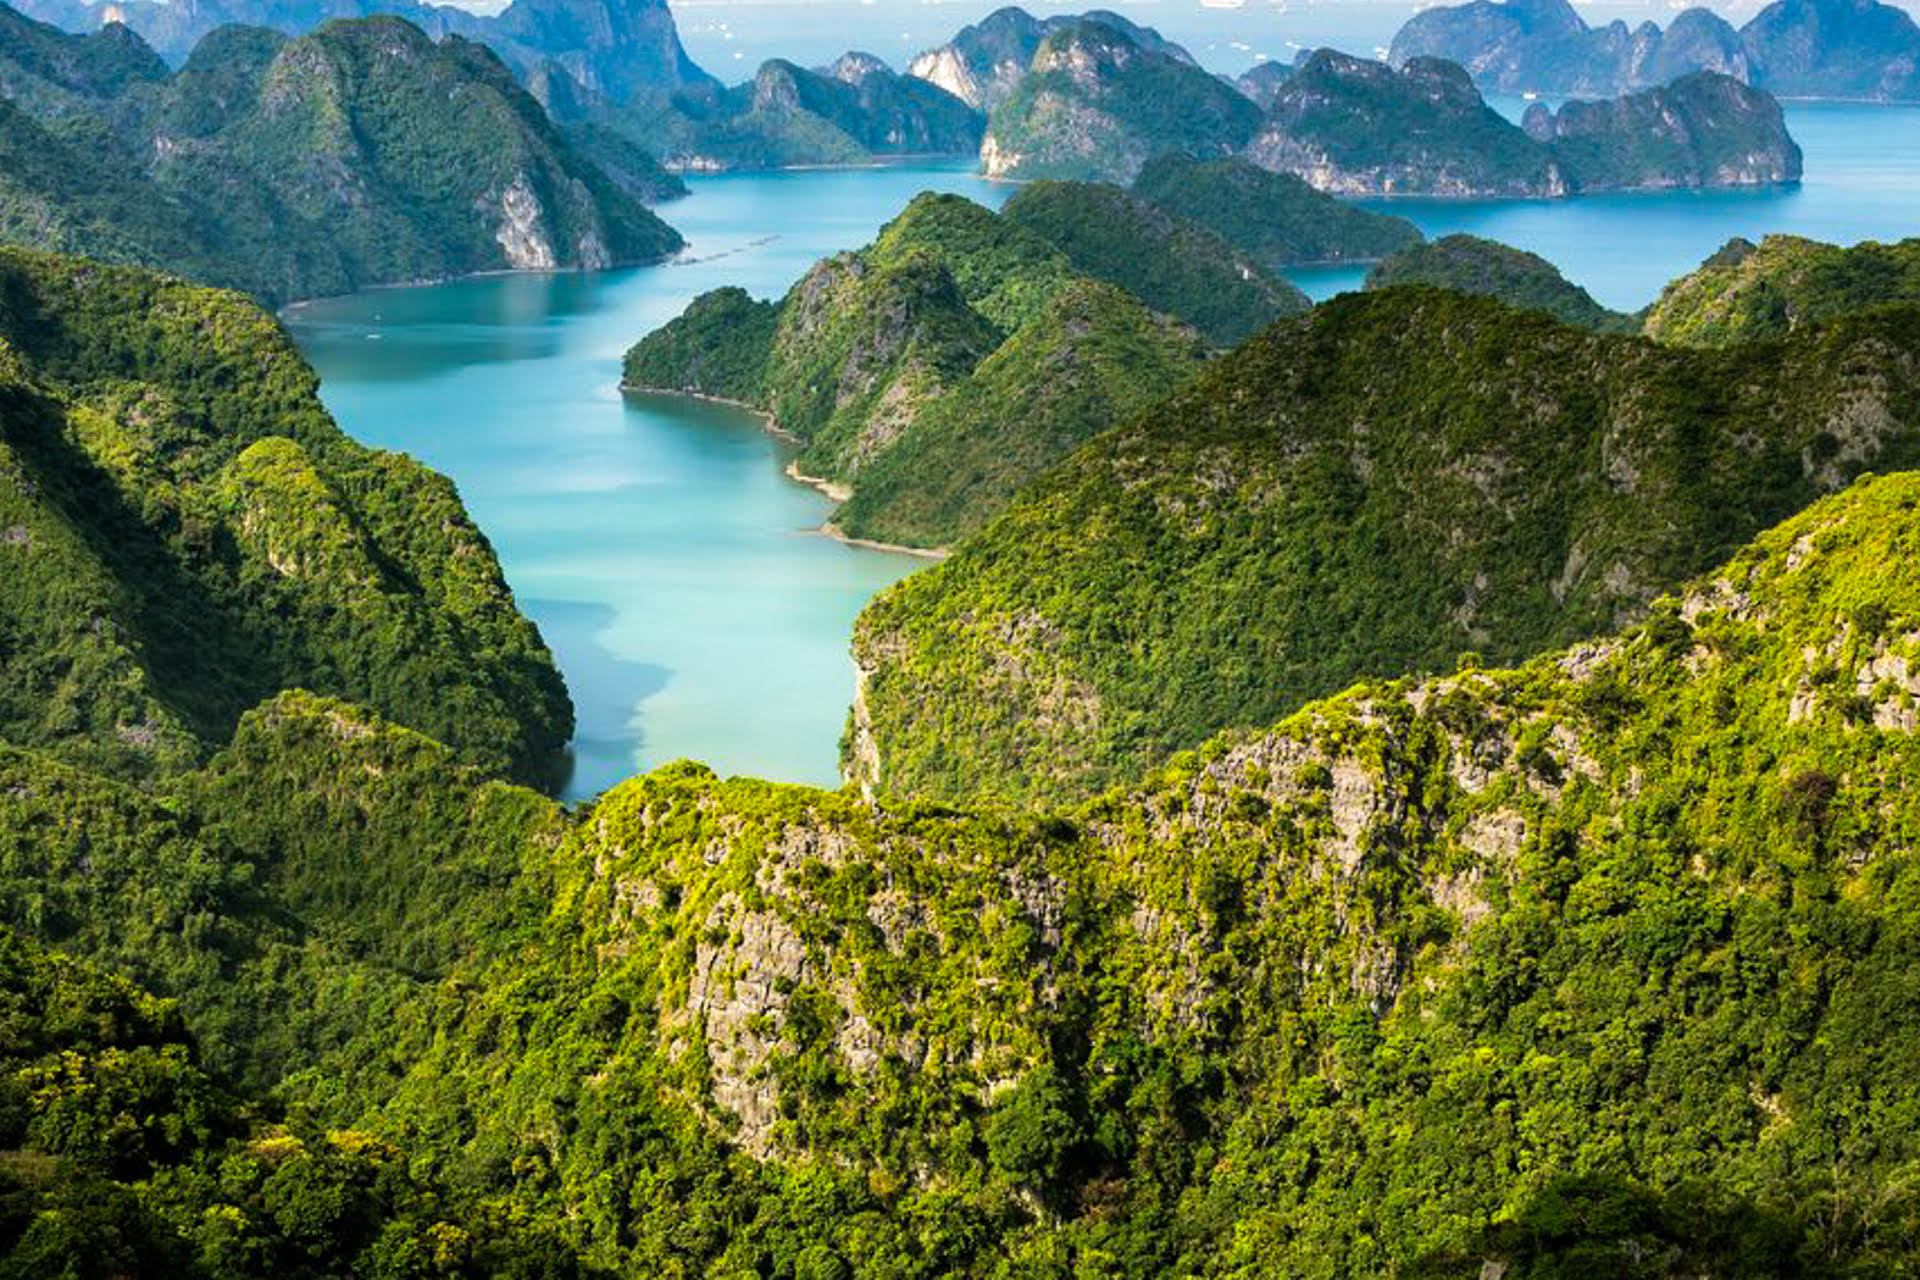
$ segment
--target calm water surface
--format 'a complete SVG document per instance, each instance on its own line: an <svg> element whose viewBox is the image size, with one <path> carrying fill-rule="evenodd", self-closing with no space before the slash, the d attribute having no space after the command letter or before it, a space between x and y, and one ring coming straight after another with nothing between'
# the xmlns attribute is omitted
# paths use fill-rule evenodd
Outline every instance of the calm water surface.
<svg viewBox="0 0 1920 1280"><path fill-rule="evenodd" d="M1560 201L1376 200L1363 204L1410 218L1431 237L1463 231L1515 245L1546 257L1605 306L1635 312L1655 299L1666 282L1696 266L1734 235L1756 240L1767 233L1791 233L1840 244L1920 236L1920 108L1837 105L1787 105L1788 128L1805 152L1806 179L1795 186L1753 191L1596 196ZM1366 270L1346 268L1295 273L1297 282L1316 299L1359 286ZM1517 99L1493 94L1488 101L1517 120L1526 104Z"/></svg>
<svg viewBox="0 0 1920 1280"><path fill-rule="evenodd" d="M660 210L692 243L687 262L604 275L505 276L422 288L375 291L295 309L289 326L322 375L323 395L345 429L368 444L405 450L452 476L495 545L519 599L553 645L579 710L573 796L590 795L635 771L686 756L706 760L722 771L831 786L852 678L845 647L854 615L876 591L926 562L842 545L815 534L829 503L783 476L784 454L750 417L727 408L670 398L624 399L616 388L623 349L707 289L734 284L776 297L818 257L863 243L917 191L935 187L996 204L1009 192L954 166L700 178L691 197ZM1839 242L1920 234L1920 108L1790 107L1790 125L1808 154L1805 183L1772 192L1603 197L1569 201L1376 201L1413 219L1432 236L1466 230L1542 253L1609 307L1637 309L1732 236L1788 231ZM1315 297L1358 286L1363 270L1299 273Z"/></svg>
<svg viewBox="0 0 1920 1280"><path fill-rule="evenodd" d="M681 757L704 759L720 771L825 785L837 783L837 743L853 688L847 645L853 618L876 591L927 561L841 545L816 533L832 504L781 474L786 455L750 416L725 407L671 398L623 398L617 387L621 354L633 341L677 314L694 294L728 284L775 296L820 256L863 243L916 192L933 186L997 203L1004 193L951 166L903 171L823 172L701 180L694 196L662 210L690 241L689 262L607 274L501 276L428 287L372 291L292 309L288 326L322 375L322 395L346 431L368 444L409 452L454 478L474 516L493 541L520 604L540 625L569 683L580 719L570 796L588 796L637 771Z"/></svg>

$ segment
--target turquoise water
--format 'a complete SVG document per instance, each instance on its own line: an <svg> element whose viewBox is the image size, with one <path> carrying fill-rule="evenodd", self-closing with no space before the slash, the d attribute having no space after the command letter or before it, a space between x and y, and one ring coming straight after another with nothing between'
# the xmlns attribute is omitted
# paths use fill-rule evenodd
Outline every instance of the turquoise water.
<svg viewBox="0 0 1920 1280"><path fill-rule="evenodd" d="M687 262L599 275L505 276L357 295L294 309L288 324L322 375L324 397L346 430L370 444L407 451L452 476L495 545L519 599L552 643L580 711L572 796L590 795L635 771L686 756L705 760L723 772L832 785L852 677L846 649L852 619L873 593L926 562L836 543L813 532L830 511L826 500L783 476L784 452L751 417L726 407L668 398L626 399L616 390L621 352L704 290L731 284L776 297L818 257L863 243L919 190L936 187L997 204L1008 193L956 165L696 178L691 197L661 210L691 241ZM1603 197L1568 201L1379 201L1435 234L1469 230L1542 253L1609 306L1634 310L1732 236L1788 231L1841 242L1920 234L1920 108L1792 107L1790 124L1808 154L1805 184L1766 192ZM1363 270L1300 272L1297 277L1317 297L1359 285Z"/></svg>
<svg viewBox="0 0 1920 1280"><path fill-rule="evenodd" d="M1540 253L1607 307L1634 312L1655 299L1664 283L1696 266L1734 235L1756 240L1767 233L1792 233L1839 244L1920 236L1920 108L1837 105L1788 105L1788 127L1805 152L1805 180L1795 186L1749 191L1598 196L1556 201L1500 201L1403 199L1366 201L1368 206L1408 217L1431 237L1464 231ZM1344 268L1291 273L1303 289L1318 299L1360 285L1365 269ZM1493 96L1491 104L1517 118L1524 102Z"/></svg>
<svg viewBox="0 0 1920 1280"><path fill-rule="evenodd" d="M520 604L541 626L567 679L580 716L570 796L588 796L637 771L684 756L705 760L722 772L833 786L837 782L837 744L853 689L847 643L853 617L874 593L927 561L843 545L813 532L831 510L826 499L783 476L785 454L752 417L727 407L672 398L624 398L617 389L621 352L704 290L730 284L776 295L820 256L864 242L916 192L932 186L995 202L1003 195L953 166L902 171L824 172L701 180L695 196L664 211L692 244L688 262L616 273L496 276L428 287L373 291L291 309L287 324L322 376L322 395L344 429L364 443L409 452L452 477L497 550Z"/></svg>

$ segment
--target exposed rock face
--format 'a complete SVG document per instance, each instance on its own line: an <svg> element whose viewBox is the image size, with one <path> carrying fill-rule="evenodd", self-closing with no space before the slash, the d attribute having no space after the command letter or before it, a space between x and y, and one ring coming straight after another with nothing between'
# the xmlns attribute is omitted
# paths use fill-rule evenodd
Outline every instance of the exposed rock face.
<svg viewBox="0 0 1920 1280"><path fill-rule="evenodd" d="M625 131L659 149L669 167L688 171L865 163L879 157L972 155L977 151L985 123L980 113L944 89L925 80L897 74L875 55L851 51L826 67L810 70L778 58L762 65L751 81L700 99L679 95L654 112L635 112Z"/></svg>
<svg viewBox="0 0 1920 1280"><path fill-rule="evenodd" d="M330 21L382 15L401 16L437 37L455 33L482 41L525 75L551 60L584 86L620 102L650 91L711 90L719 85L686 57L666 0L517 0L492 17L419 0L197 0L193 3L165 3L160 0L114 0L116 17L162 53L184 57L205 36L223 25L238 24L299 36ZM70 30L87 31L100 26L100 8L80 0L23 0L22 11Z"/></svg>
<svg viewBox="0 0 1920 1280"><path fill-rule="evenodd" d="M1604 102L1568 102L1555 114L1537 102L1528 109L1524 123L1528 135L1556 150L1578 187L1585 190L1686 189L1767 185L1799 180L1803 154L1788 132L1779 104L1770 96L1721 73L1696 72L1666 86Z"/></svg>
<svg viewBox="0 0 1920 1280"><path fill-rule="evenodd" d="M1560 196L1585 191L1732 187L1798 180L1802 159L1771 96L1716 73L1696 73L1666 87L1605 102L1570 102L1557 114L1535 103L1519 129L1486 106L1465 70L1450 62L1415 57L1400 69L1323 50L1309 58L1282 87L1246 157L1268 169L1296 174L1320 189L1345 194Z"/></svg>
<svg viewBox="0 0 1920 1280"><path fill-rule="evenodd" d="M566 69L580 84L621 103L646 92L711 89L718 82L691 62L682 45L666 0L517 0L491 19L436 10L447 30L485 41L512 64L528 69L550 58Z"/></svg>
<svg viewBox="0 0 1920 1280"><path fill-rule="evenodd" d="M1270 109L1281 88L1292 73L1293 68L1287 64L1273 61L1261 62L1235 79L1235 87L1264 110Z"/></svg>
<svg viewBox="0 0 1920 1280"><path fill-rule="evenodd" d="M1631 29L1618 20L1600 29L1589 28L1567 0L1479 0L1459 7L1429 9L1410 20L1394 38L1388 59L1398 66L1415 57L1436 57L1458 62L1482 85L1509 92L1534 90L1608 96L1662 84L1677 75L1694 70L1716 70L1745 80L1751 67L1734 28L1711 11L1693 8L1679 15L1666 33L1649 21Z"/></svg>
<svg viewBox="0 0 1920 1280"><path fill-rule="evenodd" d="M526 175L518 173L499 198L500 226L496 236L510 265L517 269L549 270L557 266L557 259L544 228L544 210Z"/></svg>
<svg viewBox="0 0 1920 1280"><path fill-rule="evenodd" d="M1694 71L1720 72L1779 96L1890 101L1920 100L1920 28L1902 8L1872 0L1777 0L1738 30L1707 9L1686 9L1664 31L1649 21L1631 30L1618 20L1603 28L1590 28L1566 0L1476 0L1466 5L1428 9L1410 20L1394 38L1389 57L1397 65L1419 56L1443 57L1463 64L1480 84L1501 90L1608 96L1655 87Z"/></svg>
<svg viewBox="0 0 1920 1280"><path fill-rule="evenodd" d="M632 190L661 189L649 157L611 139L584 138L623 167L624 183L615 181L572 145L490 50L458 36L437 42L403 19L380 17L341 23L293 40L265 29L224 28L207 37L176 75L158 80L134 74L116 95L87 99L89 115L60 126L70 141L47 140L54 154L72 149L75 162L9 165L18 179L42 184L31 200L48 211L41 234L24 225L15 234L36 244L162 266L278 301L385 283L507 268L596 267L657 259L680 247L679 237L640 205ZM86 61L99 38L48 34L66 62ZM557 94L574 83L563 70L549 67L548 90ZM66 211L85 215L95 226L64 226ZM0 111L0 130L20 124Z"/></svg>
<svg viewBox="0 0 1920 1280"><path fill-rule="evenodd" d="M1572 189L1556 158L1485 105L1466 73L1453 63L1417 58L1399 72L1384 64L1322 49L1307 60L1280 90L1267 117L1245 153L1252 162L1275 171L1295 174L1321 190L1344 194L1396 194L1560 196Z"/></svg>
<svg viewBox="0 0 1920 1280"><path fill-rule="evenodd" d="M1033 57L1046 37L1081 20L1067 14L1039 19L1014 6L996 11L978 24L963 28L950 43L916 56L907 74L933 83L983 111L990 111L1011 96L1031 67ZM1140 47L1188 65L1197 65L1184 48L1114 12L1095 10L1080 16L1110 28Z"/></svg>
<svg viewBox="0 0 1920 1280"><path fill-rule="evenodd" d="M1173 149L1206 158L1233 154L1246 144L1258 122L1258 108L1227 84L1171 54L1140 44L1115 26L1089 19L1053 29L1038 45L1026 74L991 113L982 152L983 170L992 177L1097 179L1127 183L1154 156Z"/></svg>
<svg viewBox="0 0 1920 1280"><path fill-rule="evenodd" d="M1779 96L1920 102L1920 27L1905 9L1873 0L1779 0L1762 11L1741 31L1742 43L1752 61L1756 82Z"/></svg>

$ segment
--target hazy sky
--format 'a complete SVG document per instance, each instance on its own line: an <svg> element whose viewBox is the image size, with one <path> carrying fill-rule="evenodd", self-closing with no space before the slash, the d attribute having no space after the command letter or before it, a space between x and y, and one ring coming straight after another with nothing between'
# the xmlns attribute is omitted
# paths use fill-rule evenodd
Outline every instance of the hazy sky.
<svg viewBox="0 0 1920 1280"><path fill-rule="evenodd" d="M744 80L764 60L778 55L809 66L823 63L852 47L877 54L900 68L916 53L946 41L956 30L998 8L1005 0L696 0L670 0L684 40L692 57L724 81ZM1372 54L1417 8L1404 0L1247 0L1239 9L1205 8L1195 0L1081 0L1068 4L1035 0L1022 6L1037 14L1076 12L1098 7L1115 9L1183 44L1210 69L1235 73L1253 64L1260 55L1290 61L1298 48L1331 44L1357 54ZM1602 23L1620 17L1633 24L1650 19L1664 23L1682 6L1662 0L1606 0L1597 4L1576 2L1591 22ZM1737 22L1761 8L1764 0L1712 5Z"/></svg>
<svg viewBox="0 0 1920 1280"><path fill-rule="evenodd" d="M874 53L902 69L915 53L947 41L957 29L990 13L1007 0L669 0L691 57L729 83L745 79L766 59L780 56L805 65L820 65L852 48ZM1420 6L1405 0L1247 0L1237 9L1204 7L1196 0L1025 0L1022 6L1037 14L1076 12L1098 7L1115 9L1185 45L1209 69L1235 74L1265 57L1290 61L1299 48L1332 45L1364 56L1383 48L1400 25ZM1633 25L1649 19L1664 24L1690 0L1573 0L1590 22L1599 25L1619 17ZM1764 6L1767 0L1717 0L1707 5L1739 23ZM505 6L506 0L452 0L464 7L490 12ZM1920 0L1896 0L1919 13Z"/></svg>

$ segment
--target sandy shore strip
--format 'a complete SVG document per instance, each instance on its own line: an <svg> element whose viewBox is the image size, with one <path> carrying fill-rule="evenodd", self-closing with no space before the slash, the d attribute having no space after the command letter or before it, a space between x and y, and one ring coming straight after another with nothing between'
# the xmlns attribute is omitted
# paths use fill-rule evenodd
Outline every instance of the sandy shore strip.
<svg viewBox="0 0 1920 1280"><path fill-rule="evenodd" d="M699 392L622 383L620 390L644 395L682 397L722 404L738 409L756 418L767 433L790 443L801 443L795 435L781 427L772 414L736 399ZM932 560L945 560L952 554L949 549L917 547L849 536L828 520L816 531L846 545L872 550L904 554ZM846 503L853 495L849 486L803 472L795 459L786 465L784 472L790 479L813 488L836 503Z"/></svg>
<svg viewBox="0 0 1920 1280"><path fill-rule="evenodd" d="M864 549L909 555L935 561L942 561L952 556L952 550L945 548L927 548L866 539L848 535L829 520L816 531L843 544Z"/></svg>

